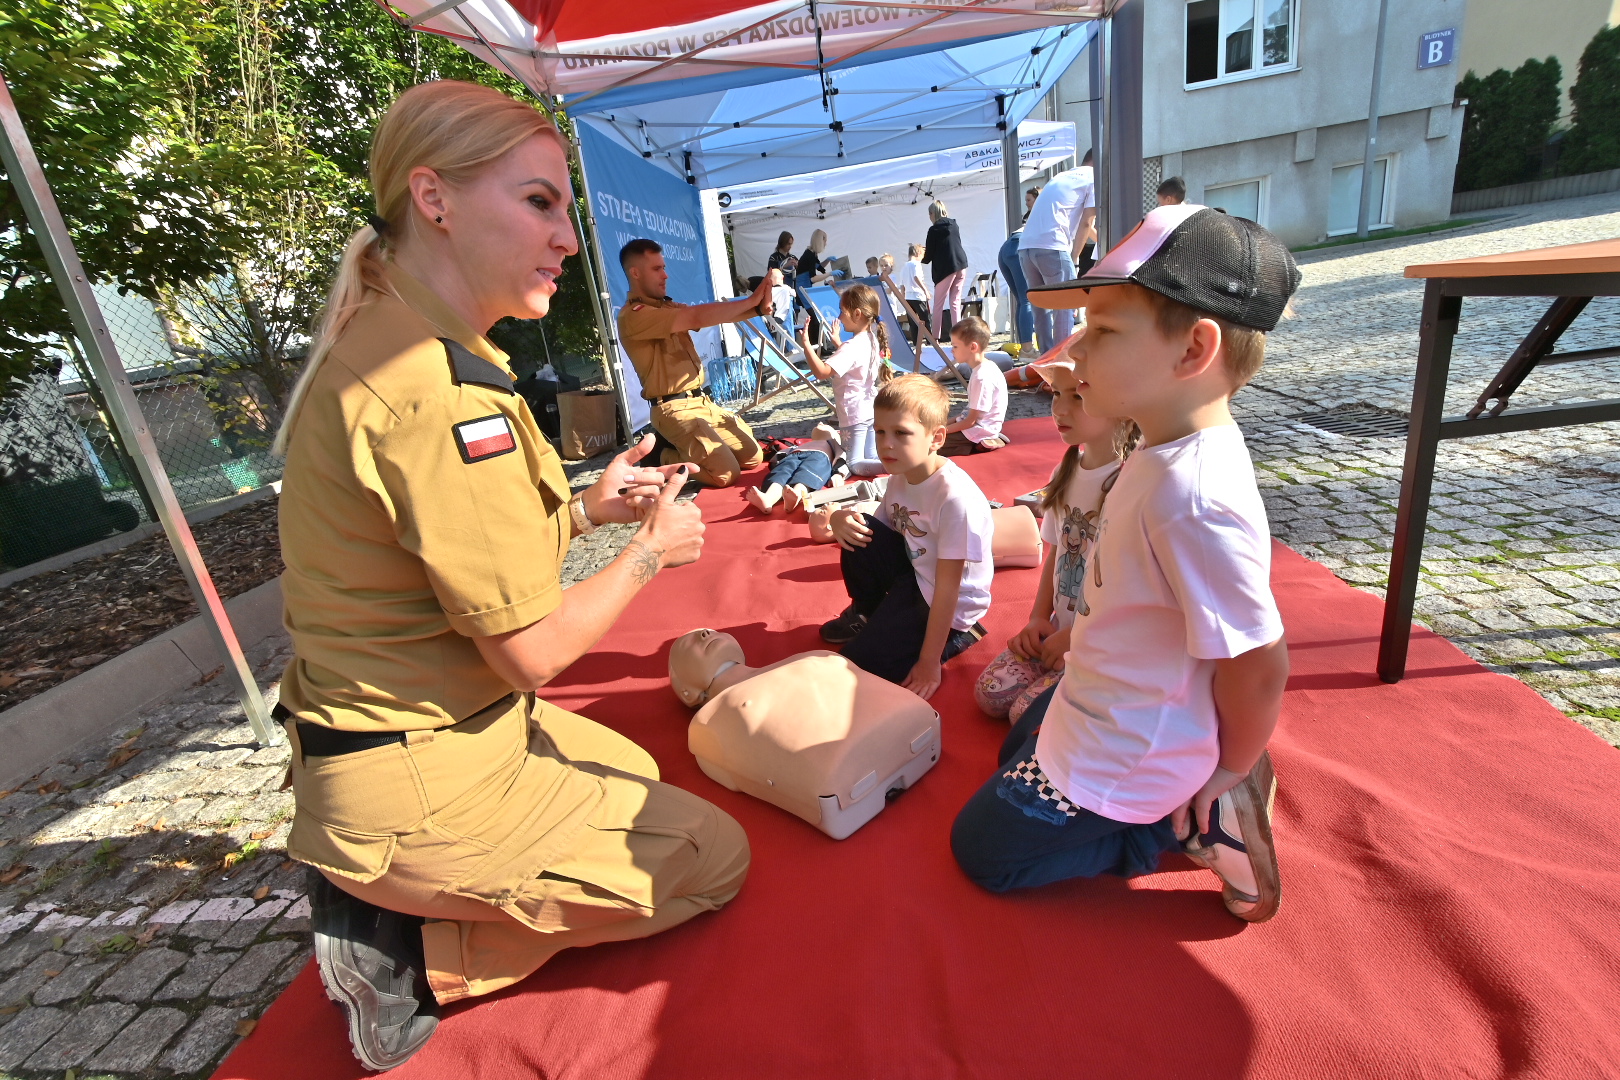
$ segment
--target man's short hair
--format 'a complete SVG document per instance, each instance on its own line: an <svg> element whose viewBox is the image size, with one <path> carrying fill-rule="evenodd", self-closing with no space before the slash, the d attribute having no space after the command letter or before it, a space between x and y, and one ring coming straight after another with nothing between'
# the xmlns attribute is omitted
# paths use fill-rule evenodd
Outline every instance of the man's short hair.
<svg viewBox="0 0 1620 1080"><path fill-rule="evenodd" d="M981 319L974 316L967 316L953 324L951 331L952 338L960 338L965 341L975 343L983 350L987 350L990 344L991 336L990 327Z"/></svg>
<svg viewBox="0 0 1620 1080"><path fill-rule="evenodd" d="M1094 153L1092 149L1088 148L1085 152L1080 163L1083 166L1088 166L1093 164L1094 158Z"/></svg>
<svg viewBox="0 0 1620 1080"><path fill-rule="evenodd" d="M1173 198L1178 202L1185 202L1187 192L1184 180L1178 176L1172 176L1159 183L1156 194L1160 196L1167 196Z"/></svg>
<svg viewBox="0 0 1620 1080"><path fill-rule="evenodd" d="M1234 394L1251 380L1263 366L1266 338L1265 332L1235 324L1223 318L1190 306L1141 286L1135 286L1145 296L1154 311L1156 328L1166 338L1175 338L1187 333L1200 319L1210 319L1220 328L1222 340L1222 364L1233 385Z"/></svg>
<svg viewBox="0 0 1620 1080"><path fill-rule="evenodd" d="M626 243L621 249L619 256L621 269L627 269L631 260L646 254L653 254L662 253L662 247L656 241L646 238L637 238Z"/></svg>
<svg viewBox="0 0 1620 1080"><path fill-rule="evenodd" d="M950 397L945 388L926 375L911 374L896 377L881 386L874 402L874 409L900 413L914 418L928 431L945 426L949 413Z"/></svg>

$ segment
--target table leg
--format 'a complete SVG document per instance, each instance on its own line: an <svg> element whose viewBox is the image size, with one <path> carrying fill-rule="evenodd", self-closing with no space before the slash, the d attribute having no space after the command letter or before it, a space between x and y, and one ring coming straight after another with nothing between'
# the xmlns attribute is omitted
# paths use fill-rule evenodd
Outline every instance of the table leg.
<svg viewBox="0 0 1620 1080"><path fill-rule="evenodd" d="M1382 682L1399 682L1405 672L1413 612L1445 396L1452 345L1460 317L1461 297L1442 295L1443 279L1428 280L1423 307L1418 360L1389 574L1377 669Z"/></svg>

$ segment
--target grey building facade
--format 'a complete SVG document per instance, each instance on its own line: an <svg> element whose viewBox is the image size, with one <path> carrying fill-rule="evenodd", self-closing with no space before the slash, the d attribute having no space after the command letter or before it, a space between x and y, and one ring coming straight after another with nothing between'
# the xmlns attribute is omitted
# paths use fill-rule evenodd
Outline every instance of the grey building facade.
<svg viewBox="0 0 1620 1080"><path fill-rule="evenodd" d="M1258 220L1294 247L1356 230L1379 0L1129 0L1143 5L1145 22L1143 128L1145 204L1162 177L1181 176L1190 199ZM1463 116L1452 97L1462 71L1456 61L1419 68L1420 58L1434 59L1432 49L1420 49L1425 35L1450 30L1449 55L1453 56L1462 31L1465 0L1389 0L1378 144L1372 179L1372 220L1376 229L1410 227L1448 219ZM1076 121L1083 142L1089 129L1089 77L1083 60L1069 70L1048 100L1052 118Z"/></svg>

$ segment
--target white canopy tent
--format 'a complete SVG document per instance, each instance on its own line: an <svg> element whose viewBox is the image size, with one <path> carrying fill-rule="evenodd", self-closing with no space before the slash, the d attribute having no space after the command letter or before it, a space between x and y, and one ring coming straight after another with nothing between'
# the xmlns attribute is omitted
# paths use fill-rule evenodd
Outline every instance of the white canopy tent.
<svg viewBox="0 0 1620 1080"><path fill-rule="evenodd" d="M589 236L603 338L610 358L619 357L609 291L622 292L618 268L597 227L596 161L610 150L706 191L699 214L710 267L718 264L718 196L734 187L1011 139L1011 134L1125 0L789 0L744 6L735 0L694 0L644 7L586 4L579 0L378 0L406 26L446 36L522 81L548 102L557 102L593 140L590 153L580 155ZM602 202L623 205L627 170L619 159L619 195ZM624 373L610 359L610 369L623 397ZM714 292L729 293L729 283L712 274Z"/></svg>

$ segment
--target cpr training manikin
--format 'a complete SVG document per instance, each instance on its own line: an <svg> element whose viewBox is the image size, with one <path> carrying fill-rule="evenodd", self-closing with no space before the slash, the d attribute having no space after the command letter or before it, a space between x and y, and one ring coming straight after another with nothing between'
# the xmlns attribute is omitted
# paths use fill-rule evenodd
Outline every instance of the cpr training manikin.
<svg viewBox="0 0 1620 1080"><path fill-rule="evenodd" d="M835 839L848 837L882 810L891 791L909 788L938 761L941 745L940 715L916 694L860 669L840 655L824 651L806 652L762 668L748 667L741 646L730 634L699 628L673 642L669 663L672 688L685 705L699 708L689 727L689 747L704 773L727 788L743 792L795 814Z"/></svg>

